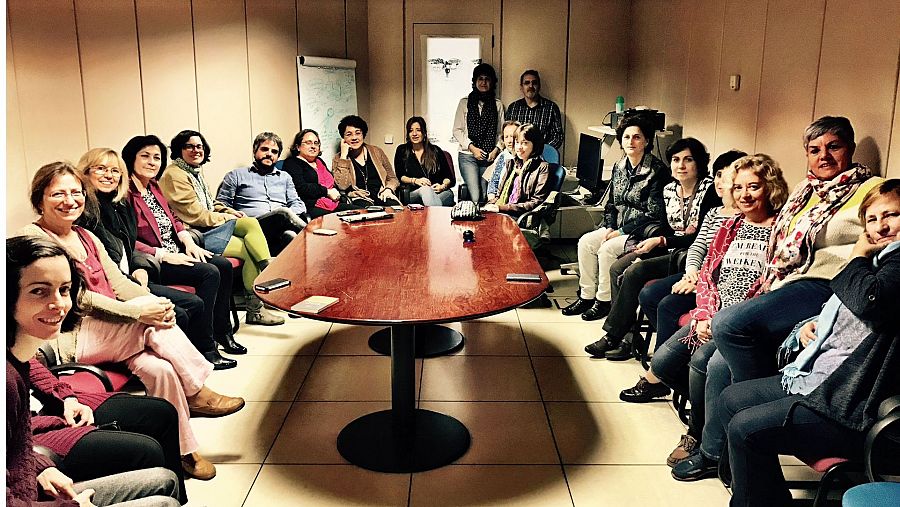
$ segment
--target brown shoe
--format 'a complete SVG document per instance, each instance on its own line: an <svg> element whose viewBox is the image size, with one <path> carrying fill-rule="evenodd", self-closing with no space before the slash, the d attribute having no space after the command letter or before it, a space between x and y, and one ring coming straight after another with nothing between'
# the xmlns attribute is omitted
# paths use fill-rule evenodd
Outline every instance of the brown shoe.
<svg viewBox="0 0 900 507"><path fill-rule="evenodd" d="M204 385L197 394L187 397L188 406L192 417L222 417L236 412L243 408L245 404L244 399L239 397L231 397L222 395L213 391Z"/></svg>
<svg viewBox="0 0 900 507"><path fill-rule="evenodd" d="M197 452L195 452L181 457L182 468L187 476L201 480L210 480L216 476L216 469L213 464Z"/></svg>
<svg viewBox="0 0 900 507"><path fill-rule="evenodd" d="M667 459L667 465L673 467L689 458L694 453L698 446L698 442L694 437L685 434L681 436L681 439L678 446L671 452Z"/></svg>

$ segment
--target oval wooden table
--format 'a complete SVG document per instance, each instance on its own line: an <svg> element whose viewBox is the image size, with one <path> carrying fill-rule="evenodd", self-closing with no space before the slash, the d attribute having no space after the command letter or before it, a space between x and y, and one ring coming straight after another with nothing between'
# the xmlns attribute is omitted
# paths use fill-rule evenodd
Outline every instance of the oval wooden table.
<svg viewBox="0 0 900 507"><path fill-rule="evenodd" d="M359 467L384 472L404 473L431 470L451 463L466 453L471 439L464 425L450 416L415 408L415 325L447 323L478 318L510 310L539 297L550 284L514 220L502 214L488 214L483 221L462 222L450 220L450 208L432 207L418 212L404 209L385 220L348 224L332 214L313 220L257 278L257 283L281 277L292 281L289 287L257 295L269 305L313 319L350 324L391 326L392 409L362 416L348 424L337 438L337 448L343 457ZM317 314L291 311L293 305L312 295L338 297L339 301ZM540 283L506 282L508 273L540 274ZM336 230L338 235L326 236L311 233L320 228ZM473 230L475 242L463 243L463 231Z"/></svg>

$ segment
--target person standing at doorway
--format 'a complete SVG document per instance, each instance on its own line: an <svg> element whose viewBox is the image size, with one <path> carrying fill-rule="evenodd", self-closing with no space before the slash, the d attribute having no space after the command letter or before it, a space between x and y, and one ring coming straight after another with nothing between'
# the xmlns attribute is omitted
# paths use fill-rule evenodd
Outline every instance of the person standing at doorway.
<svg viewBox="0 0 900 507"><path fill-rule="evenodd" d="M496 96L497 76L492 66L482 62L474 68L472 79L472 92L460 100L455 116L453 132L453 137L459 144L458 161L461 175L468 189L472 201L477 203L485 200L487 195L487 182L481 175L502 150L501 135L501 127L504 121L504 106Z"/></svg>

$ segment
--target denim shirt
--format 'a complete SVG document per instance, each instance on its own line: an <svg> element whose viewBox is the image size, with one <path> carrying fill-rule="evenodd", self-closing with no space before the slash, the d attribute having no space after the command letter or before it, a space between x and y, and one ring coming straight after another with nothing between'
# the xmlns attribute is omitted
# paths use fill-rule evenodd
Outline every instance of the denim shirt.
<svg viewBox="0 0 900 507"><path fill-rule="evenodd" d="M243 212L252 217L257 217L285 206L299 216L306 211L306 206L298 195L292 179L286 172L274 168L264 175L259 173L254 167L246 167L233 170L226 174L218 191L217 200L232 208Z"/></svg>

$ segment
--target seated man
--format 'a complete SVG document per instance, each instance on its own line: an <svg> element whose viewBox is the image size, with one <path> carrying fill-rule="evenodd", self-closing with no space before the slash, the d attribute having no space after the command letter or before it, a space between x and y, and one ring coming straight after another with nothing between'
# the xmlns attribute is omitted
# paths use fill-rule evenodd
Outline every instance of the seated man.
<svg viewBox="0 0 900 507"><path fill-rule="evenodd" d="M256 136L253 145L254 163L249 167L235 169L226 174L218 191L217 200L229 207L242 212L258 220L274 256L281 252L306 224L305 220L306 206L298 195L292 179L287 173L274 167L282 150L283 143L279 136L270 132L264 132Z"/></svg>

